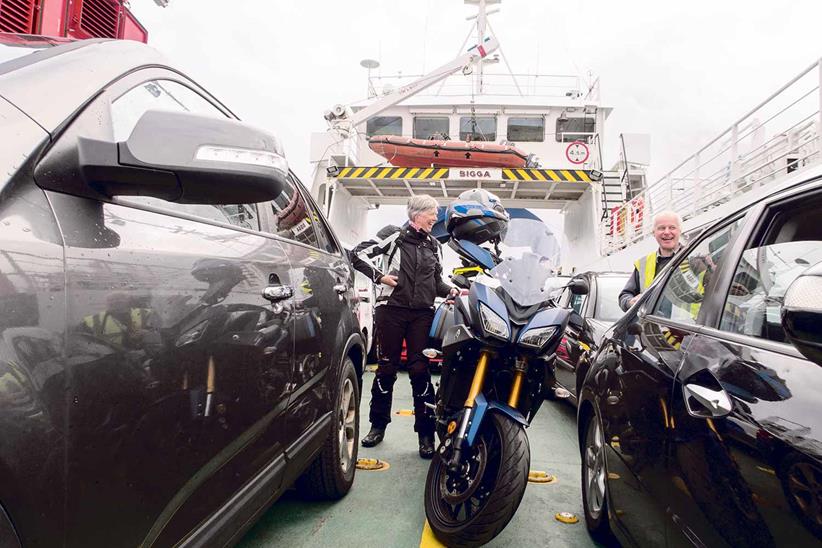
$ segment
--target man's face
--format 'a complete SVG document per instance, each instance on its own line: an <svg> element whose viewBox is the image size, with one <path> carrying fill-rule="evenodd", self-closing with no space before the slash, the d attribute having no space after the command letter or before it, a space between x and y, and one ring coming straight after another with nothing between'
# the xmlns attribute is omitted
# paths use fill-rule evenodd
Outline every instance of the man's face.
<svg viewBox="0 0 822 548"><path fill-rule="evenodd" d="M680 228L675 217L667 216L662 216L655 221L654 230L654 236L661 250L672 251L677 249L679 245L680 235Z"/></svg>
<svg viewBox="0 0 822 548"><path fill-rule="evenodd" d="M438 214L437 209L431 209L416 215L413 221L420 227L427 232L431 232L432 228L437 221Z"/></svg>

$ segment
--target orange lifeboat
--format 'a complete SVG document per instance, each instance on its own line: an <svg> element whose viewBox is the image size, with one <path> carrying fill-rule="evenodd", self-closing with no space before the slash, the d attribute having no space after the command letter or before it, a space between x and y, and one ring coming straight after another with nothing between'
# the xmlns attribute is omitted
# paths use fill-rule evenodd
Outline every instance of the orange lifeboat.
<svg viewBox="0 0 822 548"><path fill-rule="evenodd" d="M512 145L502 144L480 141L461 141L434 139L417 139L408 137L383 135L369 138L369 147L375 152L388 160L392 165L400 167L496 167L517 168L532 167L533 155L529 155Z"/></svg>

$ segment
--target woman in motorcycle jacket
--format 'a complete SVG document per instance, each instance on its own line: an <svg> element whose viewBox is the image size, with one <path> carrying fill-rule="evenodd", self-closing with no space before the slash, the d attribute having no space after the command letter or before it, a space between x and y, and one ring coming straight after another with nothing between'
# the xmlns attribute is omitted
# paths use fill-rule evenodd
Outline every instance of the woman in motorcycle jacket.
<svg viewBox="0 0 822 548"><path fill-rule="evenodd" d="M362 446L373 447L383 440L386 427L390 423L393 386L396 380L404 339L407 347L407 362L413 395L415 416L415 429L419 437L419 453L422 458L432 458L434 450L434 419L431 411L425 404L434 402L434 392L428 367L428 359L422 353L428 342L428 335L434 315L433 305L436 297L455 296L459 291L443 282L440 243L429 234L437 220L438 204L430 195L416 195L409 199L407 207L409 222L401 228L390 225L379 231L376 239L363 242L353 249L352 262L355 268L370 278L378 286L375 307L375 327L378 361L378 366L371 391L370 414L371 429L362 441Z"/></svg>

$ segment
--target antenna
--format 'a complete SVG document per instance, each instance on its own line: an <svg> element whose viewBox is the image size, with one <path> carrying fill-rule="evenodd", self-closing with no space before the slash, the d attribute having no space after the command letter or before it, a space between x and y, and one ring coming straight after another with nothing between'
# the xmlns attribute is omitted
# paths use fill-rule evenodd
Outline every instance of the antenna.
<svg viewBox="0 0 822 548"><path fill-rule="evenodd" d="M368 70L367 79L368 77L367 94L368 98L376 97L376 91L373 86L371 80L371 69L379 68L380 64L379 62L373 59L364 59L360 61L360 65Z"/></svg>

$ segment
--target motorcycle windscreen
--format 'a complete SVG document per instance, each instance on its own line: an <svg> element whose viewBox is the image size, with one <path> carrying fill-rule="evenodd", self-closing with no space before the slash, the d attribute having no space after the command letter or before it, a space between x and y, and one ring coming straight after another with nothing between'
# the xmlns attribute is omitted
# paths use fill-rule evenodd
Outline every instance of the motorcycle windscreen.
<svg viewBox="0 0 822 548"><path fill-rule="evenodd" d="M555 268L559 261L559 242L547 226L539 220L529 219L515 219L510 222L506 236L501 246L502 261L491 271L491 275L500 282L502 288L519 306L529 306L546 301L549 297L551 289L547 281L556 275Z"/></svg>

